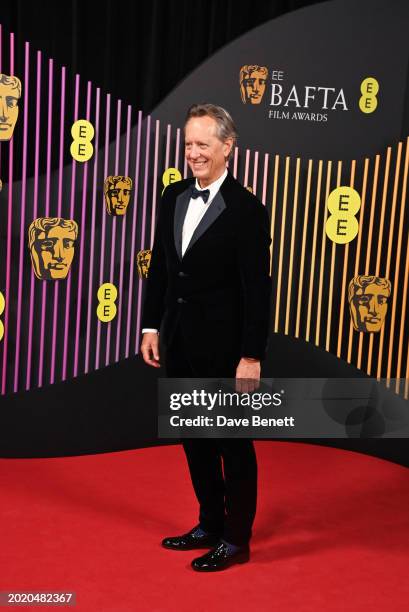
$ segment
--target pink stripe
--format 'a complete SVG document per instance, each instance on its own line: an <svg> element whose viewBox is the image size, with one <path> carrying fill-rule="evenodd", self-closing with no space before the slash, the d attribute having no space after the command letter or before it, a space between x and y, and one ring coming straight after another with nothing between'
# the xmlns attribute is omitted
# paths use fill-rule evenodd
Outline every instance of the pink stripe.
<svg viewBox="0 0 409 612"><path fill-rule="evenodd" d="M179 166L179 157L180 137L180 128L177 128L176 137L175 157L175 166L173 167L178 168Z"/></svg>
<svg viewBox="0 0 409 612"><path fill-rule="evenodd" d="M125 358L129 358L129 351L131 331L132 300L133 294L133 285L135 261L135 252L137 217L137 209L139 185L140 156L141 140L142 112L139 110L138 115L137 142L136 153L134 187L133 215L132 224L131 250L130 261L130 266L128 300L126 335L126 341Z"/></svg>
<svg viewBox="0 0 409 612"><path fill-rule="evenodd" d="M0 23L0 72L2 72L2 26ZM2 144L0 141L0 164L1 162L1 150Z"/></svg>
<svg viewBox="0 0 409 612"><path fill-rule="evenodd" d="M47 156L46 179L46 197L45 216L50 217L50 186L51 164L51 151L52 129L52 114L53 92L53 60L49 58L49 71L48 94L48 111L47 134ZM44 351L45 319L47 297L47 283L43 281L42 286L41 319L40 330L39 372L38 373L38 386L41 387L43 383Z"/></svg>
<svg viewBox="0 0 409 612"><path fill-rule="evenodd" d="M244 180L243 184L246 188L248 185L249 168L250 156L250 151L248 148L246 151L245 165L245 169Z"/></svg>
<svg viewBox="0 0 409 612"><path fill-rule="evenodd" d="M256 150L254 157L253 179L253 193L256 194L257 188L258 165L259 159L259 154Z"/></svg>
<svg viewBox="0 0 409 612"><path fill-rule="evenodd" d="M110 125L110 108L111 98L110 94L107 94L106 101L106 110L105 133L104 167L104 181L108 174L109 139ZM102 217L101 242L100 259L99 282L99 286L103 283L104 263L106 223L107 214L105 210L105 197L103 194L103 203L102 201L103 208ZM97 327L96 352L95 359L95 369L99 369L101 336L101 322L98 318Z"/></svg>
<svg viewBox="0 0 409 612"><path fill-rule="evenodd" d="M155 147L154 156L153 188L152 202L151 225L150 250L153 246L155 229L156 209L157 188L158 168L158 157L159 141L160 121L156 119Z"/></svg>
<svg viewBox="0 0 409 612"><path fill-rule="evenodd" d="M37 218L38 186L39 147L40 127L40 115L41 93L41 52L37 51L37 71L36 94L36 118L35 141L35 154L34 177L33 213L32 221ZM30 291L29 322L28 323L28 352L26 378L26 390L30 389L31 379L32 345L33 337L34 302L34 283L37 281L33 271L31 272Z"/></svg>
<svg viewBox="0 0 409 612"><path fill-rule="evenodd" d="M186 157L185 156L184 161L183 178L187 178L188 166Z"/></svg>
<svg viewBox="0 0 409 612"><path fill-rule="evenodd" d="M114 269L115 259L116 237L117 218L112 216L111 250L110 273L109 278L111 283L114 284ZM117 105L117 115L116 138L115 168L114 173L117 177L119 170L119 161L120 139L121 113L121 100L118 100ZM106 346L105 365L108 365L110 361L110 346L111 332L115 319L107 325ZM118 308L118 299L116 305Z"/></svg>
<svg viewBox="0 0 409 612"><path fill-rule="evenodd" d="M10 290L11 268L11 252L12 230L12 213L13 209L12 205L13 197L13 159L14 143L12 138L9 143L9 167L8 190L8 214L7 235L6 268L5 301L4 324L3 355L2 388L2 395L6 390L7 357L8 339L8 322L9 312ZM14 75L14 34L10 33L10 75Z"/></svg>
<svg viewBox="0 0 409 612"><path fill-rule="evenodd" d="M268 166L269 154L265 154L264 159L264 164L263 183L262 202L265 206L266 202L267 180L268 172Z"/></svg>
<svg viewBox="0 0 409 612"><path fill-rule="evenodd" d="M63 356L62 380L66 380L67 372L68 348L68 337L70 318L69 316L70 312L71 279L71 273L68 274L66 289L65 316L64 333ZM70 196L71 194L70 209L70 219L74 219L75 199L76 166L77 162L73 159L72 163L71 182L71 189ZM78 118L79 90L80 84L80 75L76 73L75 80L75 92L74 115L74 123Z"/></svg>
<svg viewBox="0 0 409 612"><path fill-rule="evenodd" d="M170 151L171 131L171 126L169 123L167 126L166 142L166 146L165 165L165 170L169 167Z"/></svg>
<svg viewBox="0 0 409 612"><path fill-rule="evenodd" d="M16 344L16 351L14 375L14 385L13 389L16 393L18 389L20 354L21 330L22 290L23 286L23 273L24 255L26 244L26 233L25 222L26 200L27 176L27 146L28 124L28 113L29 71L29 43L25 42L25 60L24 83L24 111L23 144L22 167L21 207L20 213L21 217L20 222L20 238L19 261L19 273L18 286L17 309Z"/></svg>
<svg viewBox="0 0 409 612"><path fill-rule="evenodd" d="M61 72L61 85L60 108L60 125L59 148L59 162L58 185L57 217L61 218L62 210L63 169L64 155L64 132L65 110L65 91L66 71L65 67L62 67ZM56 350L57 327L59 292L59 282L55 282L54 287L53 312L52 333L51 359L50 378L51 385L55 382Z"/></svg>
<svg viewBox="0 0 409 612"><path fill-rule="evenodd" d="M117 305L118 309L117 314L116 337L115 362L119 361L121 333L122 312L124 300L122 300L123 284L123 277L125 254L125 245L127 214L122 219L121 236L120 269L119 287ZM130 133L131 131L131 106L128 104L127 118L126 141L125 163L124 176L128 176L129 168Z"/></svg>
<svg viewBox="0 0 409 612"><path fill-rule="evenodd" d="M80 340L79 336L80 332L82 295L84 259L84 248L86 221L87 199L87 188L88 166L88 162L84 162L83 167L82 197L81 212L81 222L79 230L80 239L79 265L77 295L76 314L75 343L74 344L74 363L73 372L74 378L78 373L78 365ZM91 91L91 82L88 80L87 89L86 116L87 121L90 121Z"/></svg>
<svg viewBox="0 0 409 612"><path fill-rule="evenodd" d="M143 250L145 246L146 215L147 197L148 182L149 166L150 138L151 120L151 116L147 116L147 123L146 140L145 159L144 184L142 219L142 229L140 249ZM141 310L142 288L142 279L138 278L138 291L137 314L136 339L135 346L135 353L138 353L139 348L140 334Z"/></svg>
<svg viewBox="0 0 409 612"><path fill-rule="evenodd" d="M85 364L84 371L86 374L89 370L90 348L91 313L91 308L93 311L93 275L94 263L95 241L96 198L97 192L98 161L99 133L100 94L100 89L97 87L96 94L95 125L95 138L94 161L93 177L92 196L92 213L91 226L90 249L89 281L88 288L88 298L87 321L86 335L85 356Z"/></svg>
<svg viewBox="0 0 409 612"><path fill-rule="evenodd" d="M238 164L238 147L235 147L234 153L234 157L233 174L234 178L238 179L237 178Z"/></svg>

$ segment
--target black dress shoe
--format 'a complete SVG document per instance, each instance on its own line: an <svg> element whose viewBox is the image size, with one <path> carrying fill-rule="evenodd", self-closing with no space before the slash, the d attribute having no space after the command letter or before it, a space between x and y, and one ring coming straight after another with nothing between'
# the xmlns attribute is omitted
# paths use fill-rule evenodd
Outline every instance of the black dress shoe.
<svg viewBox="0 0 409 612"><path fill-rule="evenodd" d="M176 550L187 550L205 548L211 548L215 546L220 539L220 535L211 534L201 535L195 535L197 526L190 531L180 536L168 537L162 540L162 546L169 549Z"/></svg>
<svg viewBox="0 0 409 612"><path fill-rule="evenodd" d="M224 543L220 541L214 548L204 555L194 559L191 563L192 568L197 571L209 572L212 571L217 571L225 569L236 563L244 563L249 561L250 555L249 546L247 545L242 547L237 551L233 553L228 551L228 546Z"/></svg>

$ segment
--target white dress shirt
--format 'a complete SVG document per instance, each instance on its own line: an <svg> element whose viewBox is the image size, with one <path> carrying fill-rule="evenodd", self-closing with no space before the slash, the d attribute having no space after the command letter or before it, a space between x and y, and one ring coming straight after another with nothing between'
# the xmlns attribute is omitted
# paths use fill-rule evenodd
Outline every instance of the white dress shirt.
<svg viewBox="0 0 409 612"><path fill-rule="evenodd" d="M209 197L206 204L200 196L195 199L191 197L185 217L182 232L182 258L189 244L195 230L220 188L227 175L227 169L225 169L224 173L215 181L205 188L201 188L197 179L196 178L195 186L197 190L202 191L205 189L209 190ZM158 329L144 328L141 333L150 332L158 333Z"/></svg>

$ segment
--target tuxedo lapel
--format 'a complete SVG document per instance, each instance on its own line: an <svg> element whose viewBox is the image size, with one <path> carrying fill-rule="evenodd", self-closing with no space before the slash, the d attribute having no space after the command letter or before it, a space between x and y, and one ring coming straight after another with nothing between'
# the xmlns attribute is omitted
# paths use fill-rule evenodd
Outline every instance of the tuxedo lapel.
<svg viewBox="0 0 409 612"><path fill-rule="evenodd" d="M196 242L203 234L216 220L225 209L226 208L226 204L219 190L214 198L210 204L207 210L196 228L188 245L184 255L187 253ZM183 225L183 219L182 221L182 227ZM189 202L189 196L188 199ZM181 239L180 242L181 245Z"/></svg>
<svg viewBox="0 0 409 612"><path fill-rule="evenodd" d="M175 211L174 218L174 237L175 247L180 260L182 259L182 233L183 225L187 210L190 199L191 190L189 185L188 189L181 193L176 199Z"/></svg>

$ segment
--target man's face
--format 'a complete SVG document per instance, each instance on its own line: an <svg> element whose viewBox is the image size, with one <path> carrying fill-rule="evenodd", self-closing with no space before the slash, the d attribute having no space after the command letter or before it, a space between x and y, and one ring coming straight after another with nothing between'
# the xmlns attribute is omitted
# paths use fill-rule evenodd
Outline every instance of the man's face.
<svg viewBox="0 0 409 612"><path fill-rule="evenodd" d="M118 181L115 185L110 185L107 193L108 203L108 212L113 215L125 215L130 199L130 195L131 191L128 183L122 181Z"/></svg>
<svg viewBox="0 0 409 612"><path fill-rule="evenodd" d="M13 86L0 83L0 141L7 141L12 138L15 125L17 121L19 111L18 102L18 90Z"/></svg>
<svg viewBox="0 0 409 612"><path fill-rule="evenodd" d="M226 160L233 144L231 137L223 143L217 136L217 125L215 120L208 116L190 118L185 127L185 157L193 174L198 180L201 187L205 187L213 182L223 174L226 166Z"/></svg>
<svg viewBox="0 0 409 612"><path fill-rule="evenodd" d="M66 278L68 274L74 256L75 232L59 226L55 226L46 232L40 232L32 246L31 250L31 254L34 270L37 277L43 280L57 280Z"/></svg>
<svg viewBox="0 0 409 612"><path fill-rule="evenodd" d="M251 104L259 104L261 101L264 94L266 85L266 81L265 74L261 72L257 71L253 71L248 77L243 79L243 88L244 86L246 100L250 101Z"/></svg>
<svg viewBox="0 0 409 612"><path fill-rule="evenodd" d="M379 332L385 319L388 306L387 302L389 295L388 289L375 284L366 285L365 290L359 289L351 301L351 309L353 317L353 321L356 322L355 328L359 331L370 332Z"/></svg>

